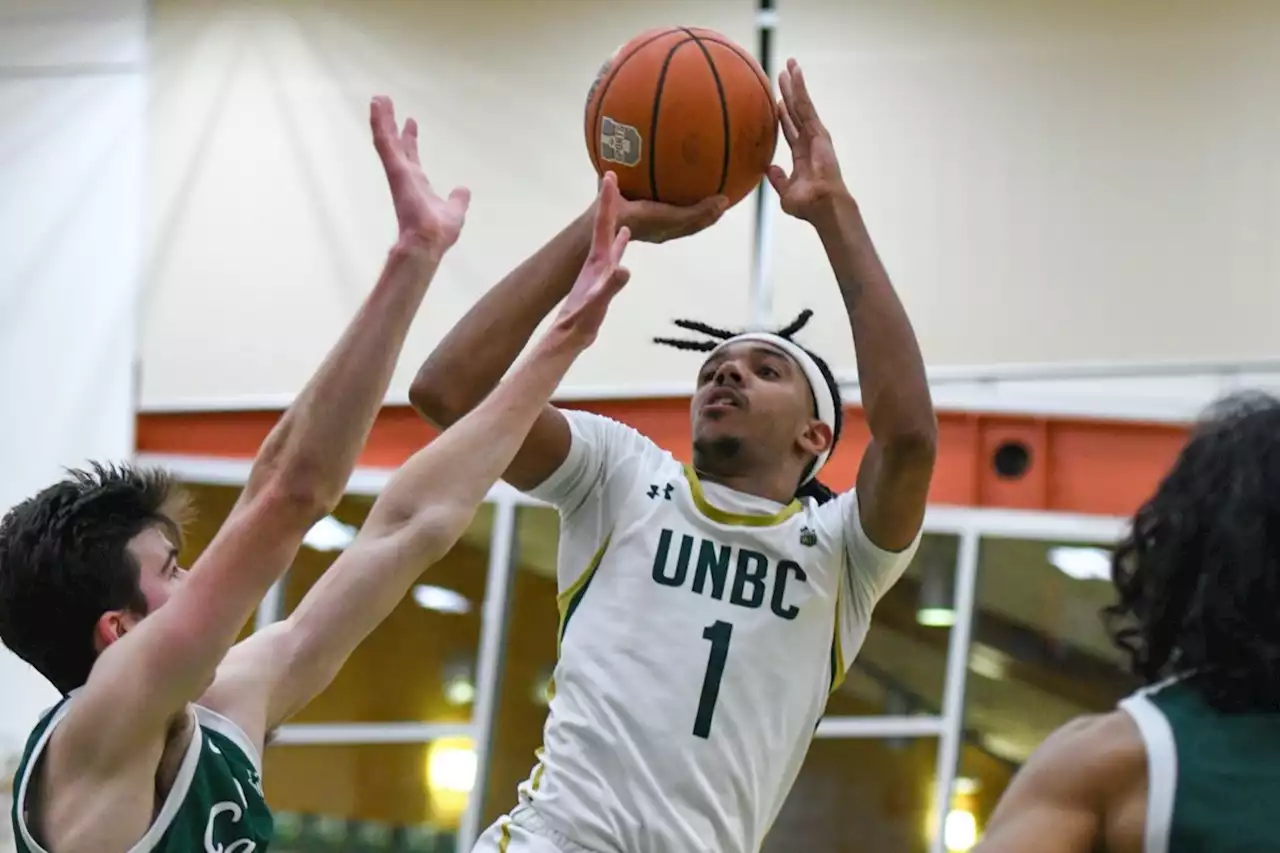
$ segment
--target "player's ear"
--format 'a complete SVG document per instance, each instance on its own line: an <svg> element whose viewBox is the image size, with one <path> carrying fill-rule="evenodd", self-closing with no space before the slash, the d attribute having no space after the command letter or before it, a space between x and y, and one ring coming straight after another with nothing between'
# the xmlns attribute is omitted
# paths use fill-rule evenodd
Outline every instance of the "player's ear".
<svg viewBox="0 0 1280 853"><path fill-rule="evenodd" d="M831 449L834 437L832 429L824 422L816 418L809 420L799 438L800 446L806 454L815 456Z"/></svg>
<svg viewBox="0 0 1280 853"><path fill-rule="evenodd" d="M117 641L136 625L138 621L137 617L128 610L112 610L102 614L96 622L94 630L94 638L95 650L100 653L113 643Z"/></svg>

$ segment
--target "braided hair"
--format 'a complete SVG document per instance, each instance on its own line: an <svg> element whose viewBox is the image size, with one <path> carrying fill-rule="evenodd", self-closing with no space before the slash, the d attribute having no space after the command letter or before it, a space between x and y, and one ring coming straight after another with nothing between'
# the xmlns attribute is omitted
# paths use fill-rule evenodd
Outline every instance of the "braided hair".
<svg viewBox="0 0 1280 853"><path fill-rule="evenodd" d="M698 321L678 319L673 322L680 329L705 336L706 340L693 340L659 337L652 339L658 344L688 351L710 352L724 342L742 333L719 328ZM843 414L839 387L827 363L807 348L801 347L817 366L830 392L835 403L832 445L833 450L841 435L843 424ZM811 498L820 505L834 498L836 494L816 478L803 482L817 462L816 458L808 464L801 477L802 482L795 494L796 499ZM807 325L813 314L813 310L805 309L791 323L772 333L798 346L792 337ZM815 398L814 411L817 415L817 402Z"/></svg>

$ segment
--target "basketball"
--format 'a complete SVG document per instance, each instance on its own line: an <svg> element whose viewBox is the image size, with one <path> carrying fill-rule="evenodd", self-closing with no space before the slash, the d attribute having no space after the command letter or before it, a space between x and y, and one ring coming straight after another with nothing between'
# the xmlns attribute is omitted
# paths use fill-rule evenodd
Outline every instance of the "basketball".
<svg viewBox="0 0 1280 853"><path fill-rule="evenodd" d="M646 31L622 46L603 66L589 90L584 119L586 143L596 173L615 172L621 194L630 200L648 199L686 206L716 195L725 195L731 204L737 204L758 185L773 157L777 140L777 123L770 81L753 55L721 34L708 29L673 27Z"/></svg>

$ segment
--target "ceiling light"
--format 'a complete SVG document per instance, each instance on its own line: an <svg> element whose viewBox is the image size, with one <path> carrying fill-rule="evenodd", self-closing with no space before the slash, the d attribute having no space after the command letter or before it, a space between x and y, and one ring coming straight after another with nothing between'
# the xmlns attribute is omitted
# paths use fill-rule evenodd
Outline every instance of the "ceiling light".
<svg viewBox="0 0 1280 853"><path fill-rule="evenodd" d="M1050 548L1047 555L1050 563L1063 573L1076 580L1111 580L1111 553L1106 549L1093 547L1059 546Z"/></svg>
<svg viewBox="0 0 1280 853"><path fill-rule="evenodd" d="M357 532L356 527L344 524L330 515L321 519L312 526L304 536L303 541L304 545L314 550L324 552L341 551L348 547L354 542Z"/></svg>
<svg viewBox="0 0 1280 853"><path fill-rule="evenodd" d="M922 607L917 610L917 624L928 627L952 627L955 622L955 612L953 608L947 607Z"/></svg>
<svg viewBox="0 0 1280 853"><path fill-rule="evenodd" d="M468 614L471 610L471 603L466 597L453 590L439 586L420 584L413 587L412 591L413 599L418 606L424 609L443 613L460 614Z"/></svg>

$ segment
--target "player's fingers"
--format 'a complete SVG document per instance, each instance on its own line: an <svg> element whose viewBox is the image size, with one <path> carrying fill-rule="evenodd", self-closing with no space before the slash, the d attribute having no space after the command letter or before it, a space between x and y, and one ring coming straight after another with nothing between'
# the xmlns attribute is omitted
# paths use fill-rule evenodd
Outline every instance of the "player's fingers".
<svg viewBox="0 0 1280 853"><path fill-rule="evenodd" d="M465 213L469 207L471 199L471 191L465 187L456 187L449 194L449 201L461 208L462 212Z"/></svg>
<svg viewBox="0 0 1280 853"><path fill-rule="evenodd" d="M370 124L375 147L385 165L394 155L394 141L397 137L394 121L394 108L390 99L385 96L375 96L370 103Z"/></svg>
<svg viewBox="0 0 1280 853"><path fill-rule="evenodd" d="M785 139L789 146L793 146L798 142L800 134L798 129L793 119L785 99L779 99L776 106L778 117L783 133Z"/></svg>
<svg viewBox="0 0 1280 853"><path fill-rule="evenodd" d="M409 118L405 123L403 131L400 136L401 148L408 159L415 164L420 165L419 142L419 128L415 119Z"/></svg>
<svg viewBox="0 0 1280 853"><path fill-rule="evenodd" d="M618 230L613 240L610 252L610 260L615 266L620 262L630 241L631 233L628 227L624 226Z"/></svg>
<svg viewBox="0 0 1280 853"><path fill-rule="evenodd" d="M790 111L795 122L799 127L804 127L812 133L817 134L823 131L822 124L811 96L808 90L803 71L796 60L792 59L788 63L792 87L792 95Z"/></svg>
<svg viewBox="0 0 1280 853"><path fill-rule="evenodd" d="M624 267L617 267L608 279L606 293L610 299L623 289L629 281L631 276L630 270Z"/></svg>
<svg viewBox="0 0 1280 853"><path fill-rule="evenodd" d="M783 195L789 181L787 174L782 168L776 165L770 165L766 171L766 176L769 182L779 196Z"/></svg>
<svg viewBox="0 0 1280 853"><path fill-rule="evenodd" d="M621 199L618 192L616 175L611 171L605 174L601 183L594 226L592 248L592 253L602 253L608 250L614 239L617 228L617 217Z"/></svg>

